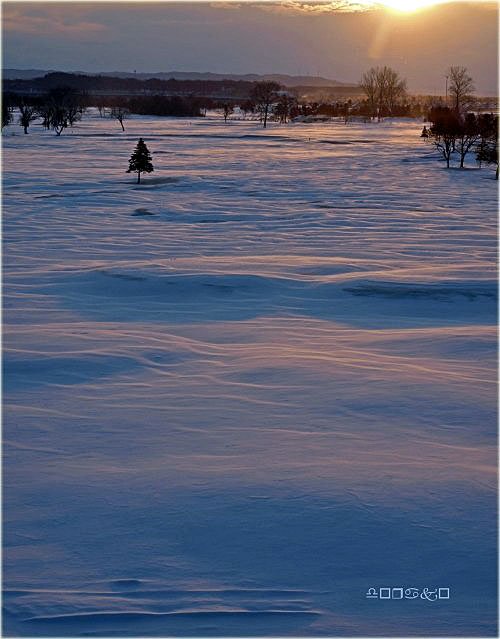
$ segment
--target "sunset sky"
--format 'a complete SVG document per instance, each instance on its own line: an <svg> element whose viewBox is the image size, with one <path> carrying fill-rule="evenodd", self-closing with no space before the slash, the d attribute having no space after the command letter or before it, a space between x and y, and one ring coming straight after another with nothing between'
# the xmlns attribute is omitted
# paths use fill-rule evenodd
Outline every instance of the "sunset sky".
<svg viewBox="0 0 500 639"><path fill-rule="evenodd" d="M408 79L409 90L416 92L444 92L445 69L452 64L467 66L475 80L479 94L496 94L497 60L497 6L495 2L451 3L431 6L414 12L402 12L370 4L370 0L361 0L355 4L347 0L325 4L296 2L274 3L213 2L209 3L23 3L3 2L3 67L53 69L71 71L204 71L235 73L278 73L320 75L345 82L357 82L362 72L372 65L389 64ZM388 0L387 4L397 5L402 0ZM406 0L413 3L425 0Z"/></svg>

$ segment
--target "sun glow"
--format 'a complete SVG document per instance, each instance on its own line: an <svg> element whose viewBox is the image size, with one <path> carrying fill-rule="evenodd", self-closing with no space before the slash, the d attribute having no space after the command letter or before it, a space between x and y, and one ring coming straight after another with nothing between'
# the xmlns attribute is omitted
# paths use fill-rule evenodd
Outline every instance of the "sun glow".
<svg viewBox="0 0 500 639"><path fill-rule="evenodd" d="M424 8L443 3L444 0L382 0L376 4L398 12L406 13L410 13Z"/></svg>
<svg viewBox="0 0 500 639"><path fill-rule="evenodd" d="M282 11L291 10L306 13L352 13L370 11L379 9L397 14L410 14L440 5L456 2L480 2L482 6L496 6L499 0L279 0L261 0L260 6ZM232 2L238 3L245 2L252 2L252 0L226 0L226 7Z"/></svg>

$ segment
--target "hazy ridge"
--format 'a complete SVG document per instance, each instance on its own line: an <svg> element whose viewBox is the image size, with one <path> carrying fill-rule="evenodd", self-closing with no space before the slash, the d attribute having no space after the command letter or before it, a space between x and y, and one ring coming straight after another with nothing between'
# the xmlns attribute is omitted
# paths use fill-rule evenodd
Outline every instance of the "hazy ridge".
<svg viewBox="0 0 500 639"><path fill-rule="evenodd" d="M240 80L248 82L266 80L274 80L286 86L293 86L302 85L324 87L347 86L353 86L357 83L345 83L319 76L274 74L238 74L224 73L171 71L161 72L141 73L114 71L98 72L76 71L63 71L69 73L82 74L92 76L103 76L125 78L134 78L144 80L155 78L160 79L199 80ZM59 72L59 70L26 69L4 68L2 72L4 80L17 79L31 79L43 76L49 73Z"/></svg>

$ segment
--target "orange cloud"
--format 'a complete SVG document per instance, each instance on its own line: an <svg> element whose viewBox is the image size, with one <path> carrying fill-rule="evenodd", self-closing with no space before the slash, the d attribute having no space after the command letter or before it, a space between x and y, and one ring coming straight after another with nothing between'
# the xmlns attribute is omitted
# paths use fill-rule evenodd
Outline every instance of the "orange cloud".
<svg viewBox="0 0 500 639"><path fill-rule="evenodd" d="M310 14L333 13L349 13L366 10L374 7L375 3L370 0L326 0L322 1L294 0L283 0L279 2L271 0L264 2L251 3L243 3L261 9L268 12L277 13L291 13L295 12L299 14L309 13ZM234 3L230 0L229 2L219 3L219 6L223 4L227 7ZM240 2L239 6L243 6Z"/></svg>
<svg viewBox="0 0 500 639"><path fill-rule="evenodd" d="M23 8L4 5L3 14L3 27L5 31L26 34L44 34L79 35L77 36L86 35L101 34L109 29L108 27L100 23L82 20L78 14L68 15L68 11L62 15L57 6L47 7L45 5L43 14L31 14L24 11Z"/></svg>
<svg viewBox="0 0 500 639"><path fill-rule="evenodd" d="M210 2L211 6L219 8L237 8L245 6L249 6L256 7L268 12L277 13L288 13L292 12L313 14L330 13L350 13L378 9L386 9L394 6L391 0L283 0L263 0L259 3L252 0L226 0L218 2ZM496 0L429 0L430 5L458 2L472 4L479 4L494 7L496 7Z"/></svg>

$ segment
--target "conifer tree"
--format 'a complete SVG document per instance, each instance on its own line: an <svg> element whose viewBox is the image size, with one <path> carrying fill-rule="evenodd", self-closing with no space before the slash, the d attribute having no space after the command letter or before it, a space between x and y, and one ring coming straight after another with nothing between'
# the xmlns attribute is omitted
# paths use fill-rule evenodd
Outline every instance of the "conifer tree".
<svg viewBox="0 0 500 639"><path fill-rule="evenodd" d="M151 155L145 143L142 138L140 138L135 149L130 158L129 163L129 169L125 172L129 173L132 172L136 172L138 176L137 182L139 185L141 174L144 172L149 173L154 171Z"/></svg>

